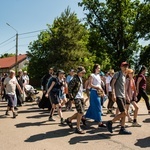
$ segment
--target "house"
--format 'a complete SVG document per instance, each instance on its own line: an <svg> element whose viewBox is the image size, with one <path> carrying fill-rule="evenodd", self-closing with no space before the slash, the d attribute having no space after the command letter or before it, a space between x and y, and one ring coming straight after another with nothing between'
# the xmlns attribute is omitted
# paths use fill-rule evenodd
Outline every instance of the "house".
<svg viewBox="0 0 150 150"><path fill-rule="evenodd" d="M3 58L0 58L0 74L6 73L10 72L8 71L12 69L15 70L16 64L17 66L17 70L24 68L28 62L27 57L27 55L25 54L20 54L19 56L18 54L17 60L17 65L16 63L16 56L7 57Z"/></svg>

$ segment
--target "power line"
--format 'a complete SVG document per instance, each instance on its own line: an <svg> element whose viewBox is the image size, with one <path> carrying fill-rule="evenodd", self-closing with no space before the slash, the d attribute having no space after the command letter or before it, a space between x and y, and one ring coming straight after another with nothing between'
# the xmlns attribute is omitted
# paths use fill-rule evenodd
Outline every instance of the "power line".
<svg viewBox="0 0 150 150"><path fill-rule="evenodd" d="M1 43L0 44L1 45L5 43L16 36L15 34L14 36L9 38L9 39L6 40Z"/></svg>
<svg viewBox="0 0 150 150"><path fill-rule="evenodd" d="M37 37L37 35L33 35L35 36L31 36L20 38L18 39L20 40L33 37Z"/></svg>
<svg viewBox="0 0 150 150"><path fill-rule="evenodd" d="M4 47L9 44L15 41L15 38L14 40L7 43L1 46L0 47L0 48Z"/></svg>
<svg viewBox="0 0 150 150"><path fill-rule="evenodd" d="M42 31L46 30L48 29L41 29L43 30L38 30L29 32L18 34L20 35L29 34Z"/></svg>
<svg viewBox="0 0 150 150"><path fill-rule="evenodd" d="M14 46L12 47L6 51L4 52L3 53L3 54L6 53L12 49L16 47Z"/></svg>

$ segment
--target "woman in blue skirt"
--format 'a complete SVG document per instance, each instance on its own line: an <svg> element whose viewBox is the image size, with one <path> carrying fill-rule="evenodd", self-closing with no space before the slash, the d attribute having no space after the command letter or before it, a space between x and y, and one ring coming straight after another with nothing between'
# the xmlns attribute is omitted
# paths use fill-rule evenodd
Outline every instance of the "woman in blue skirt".
<svg viewBox="0 0 150 150"><path fill-rule="evenodd" d="M89 118L95 120L97 123L98 121L98 127L106 127L106 125L102 123L102 119L101 116L102 112L101 107L101 99L99 93L98 95L98 91L101 91L102 96L104 93L104 92L101 86L101 79L99 74L100 72L100 66L99 64L95 64L93 68L93 73L91 75L89 79L89 84L91 88L90 95L90 105L86 113L85 118Z"/></svg>

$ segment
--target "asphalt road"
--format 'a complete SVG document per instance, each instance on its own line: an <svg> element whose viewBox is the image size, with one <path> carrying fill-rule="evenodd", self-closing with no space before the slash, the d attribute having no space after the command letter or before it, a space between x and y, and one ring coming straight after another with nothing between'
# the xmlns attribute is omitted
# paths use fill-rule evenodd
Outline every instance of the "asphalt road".
<svg viewBox="0 0 150 150"><path fill-rule="evenodd" d="M21 107L19 107L18 116L16 119L12 119L12 114L10 111L10 116L5 117L6 102L0 102L0 150L137 150L139 149L150 150L150 115L147 114L146 106L143 100L139 103L140 111L139 109L138 121L143 127L131 127L131 123L127 123L128 125L128 130L132 131L132 135L118 135L119 129L119 122L114 124L114 133L112 134L105 129L98 128L97 123L92 120L88 120L87 126L82 128L86 130L86 134L82 135L77 134L74 132L75 126L76 121L74 121L74 129L69 129L68 125L60 125L60 120L57 114L53 117L57 120L53 122L48 121L49 112L45 109L46 110L39 109L36 102L27 102ZM73 112L63 112L64 119L72 115L75 111ZM109 115L103 117L104 123L113 118ZM103 110L106 112L106 109Z"/></svg>

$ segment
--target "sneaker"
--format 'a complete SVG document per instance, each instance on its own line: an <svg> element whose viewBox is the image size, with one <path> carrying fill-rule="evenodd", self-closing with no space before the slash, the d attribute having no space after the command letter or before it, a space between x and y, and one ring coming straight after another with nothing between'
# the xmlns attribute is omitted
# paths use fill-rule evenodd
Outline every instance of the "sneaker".
<svg viewBox="0 0 150 150"><path fill-rule="evenodd" d="M137 122L133 122L132 125L132 127L140 127L143 126L137 123Z"/></svg>
<svg viewBox="0 0 150 150"><path fill-rule="evenodd" d="M76 128L75 132L79 134L85 134L86 132L84 130Z"/></svg>
<svg viewBox="0 0 150 150"><path fill-rule="evenodd" d="M119 134L120 134L124 135L123 134L127 135L131 135L133 133L125 129L120 129Z"/></svg>
<svg viewBox="0 0 150 150"><path fill-rule="evenodd" d="M65 120L62 118L61 117L60 123L63 124L64 124Z"/></svg>
<svg viewBox="0 0 150 150"><path fill-rule="evenodd" d="M70 122L68 117L65 121L70 128L71 128L72 130L73 126L71 122L71 120Z"/></svg>
<svg viewBox="0 0 150 150"><path fill-rule="evenodd" d="M49 121L56 121L51 117L49 117Z"/></svg>
<svg viewBox="0 0 150 150"><path fill-rule="evenodd" d="M115 114L111 111L113 110L108 110L106 114Z"/></svg>
<svg viewBox="0 0 150 150"><path fill-rule="evenodd" d="M14 110L18 110L18 108L16 107L14 107Z"/></svg>
<svg viewBox="0 0 150 150"><path fill-rule="evenodd" d="M103 124L99 124L98 127L106 128L106 125L102 123Z"/></svg>
<svg viewBox="0 0 150 150"><path fill-rule="evenodd" d="M113 133L112 128L112 121L108 121L106 124L106 126L109 132L112 133Z"/></svg>

